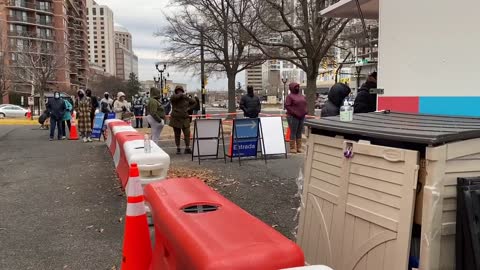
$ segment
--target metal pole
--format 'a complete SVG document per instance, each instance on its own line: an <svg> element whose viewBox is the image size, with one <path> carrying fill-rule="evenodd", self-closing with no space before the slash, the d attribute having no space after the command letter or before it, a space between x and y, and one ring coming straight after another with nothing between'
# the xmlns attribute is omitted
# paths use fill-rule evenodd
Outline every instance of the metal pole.
<svg viewBox="0 0 480 270"><path fill-rule="evenodd" d="M204 118L206 113L205 108L205 68L204 49L204 37L203 28L200 29L201 49L201 92L202 90L201 97L201 105L202 115Z"/></svg>
<svg viewBox="0 0 480 270"><path fill-rule="evenodd" d="M163 71L160 71L160 86L161 96L163 99Z"/></svg>

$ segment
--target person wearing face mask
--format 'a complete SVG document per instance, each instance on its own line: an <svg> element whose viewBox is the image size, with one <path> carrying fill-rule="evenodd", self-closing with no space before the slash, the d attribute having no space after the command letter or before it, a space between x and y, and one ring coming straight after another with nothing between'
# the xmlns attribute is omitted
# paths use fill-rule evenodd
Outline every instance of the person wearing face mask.
<svg viewBox="0 0 480 270"><path fill-rule="evenodd" d="M107 92L104 93L104 98L101 99L100 104L100 108L101 112L108 116L108 114L112 112L113 106L113 101L110 97L109 93Z"/></svg>
<svg viewBox="0 0 480 270"><path fill-rule="evenodd" d="M114 102L113 109L116 114L116 119L125 120L130 120L132 115L130 109L130 105L126 99L125 93L121 92L120 91L117 95L117 100Z"/></svg>
<svg viewBox="0 0 480 270"><path fill-rule="evenodd" d="M83 140L83 142L92 142L91 136L92 128L90 116L92 107L90 97L86 96L84 90L79 90L77 93L77 99L75 108L77 112L78 129Z"/></svg>
<svg viewBox="0 0 480 270"><path fill-rule="evenodd" d="M159 138L164 126L165 120L165 112L164 108L160 102L161 95L159 90L156 88L153 90L151 90L151 97L147 105L150 113L146 118L147 122L151 125L151 130L152 140L158 144Z"/></svg>
<svg viewBox="0 0 480 270"><path fill-rule="evenodd" d="M54 138L55 130L57 126L58 138L58 140L61 140L63 135L62 128L62 124L64 113L65 115L66 107L64 101L60 96L60 93L56 91L55 93L54 91L54 98L49 100L47 103L47 110L49 111L50 117L50 140L51 142Z"/></svg>
<svg viewBox="0 0 480 270"><path fill-rule="evenodd" d="M305 97L300 92L300 86L297 82L292 82L289 86L290 93L287 97L285 102L285 106L287 114L288 125L290 129L290 153L302 153L302 133L304 126L305 117L308 113L307 106L307 102Z"/></svg>
<svg viewBox="0 0 480 270"><path fill-rule="evenodd" d="M258 118L258 116L261 110L261 104L260 100L257 95L256 97L254 94L254 90L252 86L248 86L247 89L247 94L242 96L240 103L240 108L244 113L244 117L249 118Z"/></svg>

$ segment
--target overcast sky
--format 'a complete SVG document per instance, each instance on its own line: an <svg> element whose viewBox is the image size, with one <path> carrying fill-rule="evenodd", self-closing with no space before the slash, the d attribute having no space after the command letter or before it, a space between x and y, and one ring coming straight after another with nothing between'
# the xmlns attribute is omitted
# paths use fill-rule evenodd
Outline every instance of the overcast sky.
<svg viewBox="0 0 480 270"><path fill-rule="evenodd" d="M153 76L157 76L155 69L155 63L162 60L160 48L160 41L152 34L165 25L165 20L162 13L168 6L169 0L137 0L133 1L117 0L97 0L98 4L110 6L114 14L115 23L119 24L127 28L132 35L134 51L139 58L139 74L140 80L152 80ZM200 79L191 74L180 71L175 71L166 67L171 79L175 82L188 84L188 90L194 90L200 87ZM223 78L217 79L210 78L207 88L211 90L225 90L227 86L226 79ZM237 80L243 83L244 79L244 75L238 75Z"/></svg>

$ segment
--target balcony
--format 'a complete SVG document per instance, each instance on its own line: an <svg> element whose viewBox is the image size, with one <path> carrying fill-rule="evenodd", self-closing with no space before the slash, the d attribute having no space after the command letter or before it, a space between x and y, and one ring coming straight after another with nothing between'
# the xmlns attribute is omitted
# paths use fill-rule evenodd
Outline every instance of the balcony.
<svg viewBox="0 0 480 270"><path fill-rule="evenodd" d="M55 36L53 34L51 35L39 34L35 32L31 31L8 31L8 36L11 37L22 37L32 39L55 40Z"/></svg>
<svg viewBox="0 0 480 270"><path fill-rule="evenodd" d="M14 0L9 0L11 1L7 1L7 7L11 8L26 9L30 10L34 10L36 9L36 5L33 3L24 1Z"/></svg>
<svg viewBox="0 0 480 270"><path fill-rule="evenodd" d="M10 14L7 18L8 22L20 24L22 23L31 24L36 24L36 18L34 17L16 16L12 16Z"/></svg>

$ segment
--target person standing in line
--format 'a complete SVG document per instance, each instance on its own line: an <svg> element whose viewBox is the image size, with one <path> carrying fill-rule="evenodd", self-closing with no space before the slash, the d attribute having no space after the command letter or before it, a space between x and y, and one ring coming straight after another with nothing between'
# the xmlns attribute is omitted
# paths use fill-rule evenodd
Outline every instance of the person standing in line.
<svg viewBox="0 0 480 270"><path fill-rule="evenodd" d="M164 109L166 115L170 115L172 107L170 102L168 98L163 98L161 104L162 102L162 105Z"/></svg>
<svg viewBox="0 0 480 270"><path fill-rule="evenodd" d="M135 120L136 123L135 128L143 128L143 123L144 105L144 100L137 94L135 94L133 101L133 109L136 121Z"/></svg>
<svg viewBox="0 0 480 270"><path fill-rule="evenodd" d="M254 89L252 86L248 86L247 89L247 94L242 96L240 103L240 108L244 113L244 117L249 118L258 118L259 114L261 110L261 103L259 98L254 93Z"/></svg>
<svg viewBox="0 0 480 270"><path fill-rule="evenodd" d="M345 84L341 83L335 83L330 89L328 93L328 99L325 104L321 111L321 117L325 117L336 116L340 114L340 109L343 104L345 99L350 95L351 91L350 87Z"/></svg>
<svg viewBox="0 0 480 270"><path fill-rule="evenodd" d="M131 117L130 105L126 99L126 97L124 93L120 91L117 95L117 99L114 103L113 106L113 110L116 114L116 119L124 120L128 120L132 118Z"/></svg>
<svg viewBox="0 0 480 270"><path fill-rule="evenodd" d="M60 92L56 91L54 93L54 98L49 100L47 103L47 108L50 114L50 141L54 140L55 130L57 126L58 140L61 140L63 132L62 131L62 124L64 113L65 115L66 107L64 101L60 96Z"/></svg>
<svg viewBox="0 0 480 270"><path fill-rule="evenodd" d="M366 113L373 112L377 110L377 94L371 94L369 90L377 88L377 72L373 72L367 77L367 81L358 89L357 95L355 99L353 107L354 107L354 113Z"/></svg>
<svg viewBox="0 0 480 270"><path fill-rule="evenodd" d="M64 101L66 108L66 110L63 117L62 125L62 129L63 135L62 139L66 139L66 128L67 126L70 134L71 126L71 120L72 116L71 115L73 110L73 106L69 101L65 99Z"/></svg>
<svg viewBox="0 0 480 270"><path fill-rule="evenodd" d="M98 100L96 96L92 96L92 91L89 89L87 89L86 92L86 96L90 98L91 102L91 111L90 113L91 125L93 128L94 117L95 119L95 114L96 110L99 106Z"/></svg>
<svg viewBox="0 0 480 270"><path fill-rule="evenodd" d="M195 105L193 109L193 115L198 115L201 109L200 102L199 98L198 98L197 94L194 95Z"/></svg>
<svg viewBox="0 0 480 270"><path fill-rule="evenodd" d="M157 89L151 91L151 97L147 105L148 109L150 113L146 118L147 122L151 125L151 130L152 140L159 145L159 138L165 124L165 111L160 101L161 98L160 91Z"/></svg>
<svg viewBox="0 0 480 270"><path fill-rule="evenodd" d="M191 99L186 95L184 90L182 86L177 86L174 91L174 95L172 95L171 99L172 109L170 121L169 125L174 129L175 142L177 149L177 154L181 154L180 144L181 134L183 132L185 144L185 154L191 154L192 152L190 148L190 116L188 113L189 110L195 106L195 100Z"/></svg>
<svg viewBox="0 0 480 270"><path fill-rule="evenodd" d="M285 106L287 114L288 125L290 129L290 153L302 153L302 133L304 126L305 117L308 113L307 106L307 102L305 97L300 92L300 86L297 82L292 82L289 86L290 93L287 97L285 102Z"/></svg>
<svg viewBox="0 0 480 270"><path fill-rule="evenodd" d="M84 90L79 90L77 93L78 97L76 102L75 109L78 115L77 118L78 129L83 140L83 142L92 142L91 135L92 130L91 119L91 110L92 106L91 103L91 99L87 96L85 94Z"/></svg>
<svg viewBox="0 0 480 270"><path fill-rule="evenodd" d="M101 99L100 104L100 111L105 114L106 118L108 115L108 114L112 112L113 106L113 101L110 97L109 93L107 92L104 93L104 98Z"/></svg>

